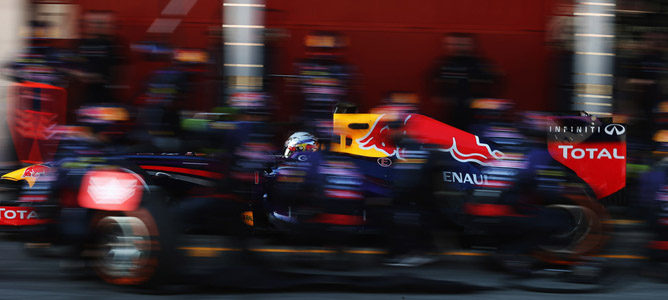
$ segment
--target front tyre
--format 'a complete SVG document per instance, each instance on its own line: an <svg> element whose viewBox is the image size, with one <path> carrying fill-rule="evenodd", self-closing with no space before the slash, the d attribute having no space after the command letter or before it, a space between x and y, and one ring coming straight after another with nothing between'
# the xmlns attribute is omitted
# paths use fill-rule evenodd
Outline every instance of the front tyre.
<svg viewBox="0 0 668 300"><path fill-rule="evenodd" d="M89 248L91 266L97 275L106 282L116 285L127 286L157 286L170 280L175 274L176 261L175 232L169 221L168 211L161 202L147 202L135 211L114 213L110 212L97 212L92 222L94 236Z"/></svg>

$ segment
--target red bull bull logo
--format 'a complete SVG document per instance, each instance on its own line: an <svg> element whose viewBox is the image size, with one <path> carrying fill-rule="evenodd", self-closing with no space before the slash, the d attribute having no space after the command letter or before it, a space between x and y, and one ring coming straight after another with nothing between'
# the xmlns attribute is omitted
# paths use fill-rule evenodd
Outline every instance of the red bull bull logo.
<svg viewBox="0 0 668 300"><path fill-rule="evenodd" d="M422 115L412 114L404 127L406 132L413 138L424 144L436 146L442 151L449 152L455 160L466 163L471 162L477 163L481 165L486 165L491 162L502 158L504 154L500 151L491 149L489 145L481 142L478 136L453 127Z"/></svg>
<svg viewBox="0 0 668 300"><path fill-rule="evenodd" d="M473 135L474 139L474 143L470 140L464 142L462 138L459 138L460 142L458 147L457 138L453 136L451 146L442 150L450 153L457 161L464 162L474 162L482 165L486 165L491 161L501 159L503 153L497 150L491 150L488 144L481 143L478 136Z"/></svg>
<svg viewBox="0 0 668 300"><path fill-rule="evenodd" d="M377 118L366 135L356 140L359 148L365 150L374 150L382 153L387 156L395 156L400 159L405 158L404 150L394 144L392 140L393 132L407 135L423 144L433 146L442 151L450 153L455 160L465 163L473 162L482 165L486 165L490 162L502 158L503 153L497 150L492 150L488 144L481 142L478 136L458 129L422 115L416 114L404 115L400 132L394 131L390 128L390 122L395 121L383 114Z"/></svg>
<svg viewBox="0 0 668 300"><path fill-rule="evenodd" d="M392 136L389 124L392 120L388 119L386 114L381 114L375 121L372 126L370 131L363 137L356 140L360 148L365 150L374 149L383 153L388 156L395 156L402 159L402 152L400 148L396 146L392 140ZM409 115L404 121L411 117Z"/></svg>
<svg viewBox="0 0 668 300"><path fill-rule="evenodd" d="M0 178L13 181L18 181L25 180L28 184L31 188L39 178L40 176L45 174L49 171L48 167L41 165L35 165L20 169L19 169L3 175Z"/></svg>
<svg viewBox="0 0 668 300"><path fill-rule="evenodd" d="M45 174L48 170L49 168L45 166L41 165L35 165L25 168L22 177L25 178L30 177L35 179L35 180L39 178L39 176Z"/></svg>

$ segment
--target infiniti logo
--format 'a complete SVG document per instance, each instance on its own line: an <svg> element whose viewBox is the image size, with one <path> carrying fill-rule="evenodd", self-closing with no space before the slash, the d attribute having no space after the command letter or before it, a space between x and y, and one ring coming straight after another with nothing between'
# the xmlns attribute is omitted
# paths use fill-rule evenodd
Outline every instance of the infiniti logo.
<svg viewBox="0 0 668 300"><path fill-rule="evenodd" d="M606 134L611 135L622 135L625 133L625 129L624 125L620 124L610 124L606 126L605 126L604 130Z"/></svg>

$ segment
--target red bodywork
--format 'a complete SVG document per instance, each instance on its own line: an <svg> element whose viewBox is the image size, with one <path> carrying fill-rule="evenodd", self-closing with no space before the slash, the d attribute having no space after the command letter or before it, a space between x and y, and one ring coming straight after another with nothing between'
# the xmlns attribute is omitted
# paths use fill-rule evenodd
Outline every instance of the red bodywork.
<svg viewBox="0 0 668 300"><path fill-rule="evenodd" d="M406 131L410 133L410 136L425 144L438 145L439 148L450 153L455 160L462 162L474 162L484 165L493 160L501 159L504 154L497 150L492 150L488 144L481 143L478 136L464 131L421 115L410 114L404 122Z"/></svg>
<svg viewBox="0 0 668 300"><path fill-rule="evenodd" d="M579 144L559 143L548 143L548 149L552 157L559 162L573 171L590 186L599 199L610 195L625 187L626 181L626 145L625 141L620 141L616 142L582 143Z"/></svg>

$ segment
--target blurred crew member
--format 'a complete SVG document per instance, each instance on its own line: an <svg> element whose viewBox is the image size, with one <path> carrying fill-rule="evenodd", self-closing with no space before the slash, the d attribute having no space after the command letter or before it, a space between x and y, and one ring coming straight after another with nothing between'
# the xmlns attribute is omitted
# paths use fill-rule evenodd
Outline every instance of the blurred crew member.
<svg viewBox="0 0 668 300"><path fill-rule="evenodd" d="M662 90L661 83L668 69L668 63L664 57L664 37L658 34L648 33L643 38L642 46L639 55L627 61L620 62L624 68L622 77L626 79L623 83L626 87L628 94L626 98L631 100L638 111L636 118L636 126L630 126L631 131L630 136L637 136L641 137L643 143L652 144L652 135L657 130L655 122L653 122L655 111L659 102L663 100L664 94Z"/></svg>
<svg viewBox="0 0 668 300"><path fill-rule="evenodd" d="M230 96L228 103L240 112L239 120L236 124L237 129L233 138L235 144L231 145L233 159L231 165L230 177L233 185L231 189L242 201L255 201L261 197L256 193L260 192L259 185L259 176L273 161L273 155L276 151L273 143L274 137L274 129L268 120L272 115L271 97L262 92L238 92Z"/></svg>
<svg viewBox="0 0 668 300"><path fill-rule="evenodd" d="M97 11L93 10L85 13L82 19L82 37L78 42L76 49L76 65L75 70L71 72L85 84L82 101L88 103L114 102L114 96L110 87L118 82L119 70L124 61L124 56L121 43L115 35L114 30L114 13L109 11Z"/></svg>
<svg viewBox="0 0 668 300"><path fill-rule="evenodd" d="M418 104L418 98L415 93L401 92L390 92L381 105L372 109L370 113L388 114L404 114L417 113L418 111L417 102Z"/></svg>
<svg viewBox="0 0 668 300"><path fill-rule="evenodd" d="M492 87L497 81L497 76L488 62L479 55L474 36L466 33L452 33L445 36L443 45L448 54L438 60L433 76L434 91L446 102L447 109L441 117L442 121L466 131L471 119L471 112L469 108L469 101L474 98L490 97Z"/></svg>
<svg viewBox="0 0 668 300"><path fill-rule="evenodd" d="M18 82L34 82L47 84L57 86L64 86L62 75L58 70L60 63L58 55L59 53L49 46L47 36L45 35L49 28L49 24L41 21L30 21L30 34L28 37L28 46L25 52L20 54L16 61L7 65L8 69L3 70L9 78Z"/></svg>
<svg viewBox="0 0 668 300"><path fill-rule="evenodd" d="M337 103L349 100L350 94L351 67L340 60L340 52L344 45L343 37L334 33L324 32L316 32L308 35L305 40L307 51L307 57L296 64L296 73L299 80L299 87L303 102L301 121L309 128L313 129L317 137L321 139L330 139L332 118Z"/></svg>

